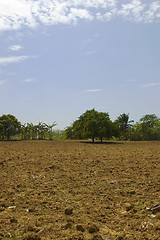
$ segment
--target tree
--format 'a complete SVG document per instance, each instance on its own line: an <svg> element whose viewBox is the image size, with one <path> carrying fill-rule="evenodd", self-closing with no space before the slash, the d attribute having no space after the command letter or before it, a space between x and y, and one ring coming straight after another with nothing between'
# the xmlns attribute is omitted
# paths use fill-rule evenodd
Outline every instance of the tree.
<svg viewBox="0 0 160 240"><path fill-rule="evenodd" d="M126 141L127 137L127 134L133 125L132 125L134 121L133 120L129 121L129 114L126 114L124 113L120 115L115 122L119 125L120 134Z"/></svg>
<svg viewBox="0 0 160 240"><path fill-rule="evenodd" d="M74 138L73 135L73 126L70 126L66 127L66 128L64 132L64 135L66 139L70 139Z"/></svg>
<svg viewBox="0 0 160 240"><path fill-rule="evenodd" d="M21 125L21 129L22 139L25 140L31 140L29 139L35 140L39 139L40 140L45 140L46 138L50 138L48 139L52 140L52 133L53 133L52 129L56 124L54 121L53 124L49 125L51 124L47 124L44 122L39 122L38 125L34 125L33 123L26 123L28 124Z"/></svg>
<svg viewBox="0 0 160 240"><path fill-rule="evenodd" d="M98 117L98 137L102 143L103 138L109 139L112 135L113 128L112 123L112 122L109 117L109 114L107 114L109 113L99 112Z"/></svg>
<svg viewBox="0 0 160 240"><path fill-rule="evenodd" d="M26 139L26 124L21 124L21 139L24 140Z"/></svg>
<svg viewBox="0 0 160 240"><path fill-rule="evenodd" d="M93 109L92 110L88 110L83 114L79 117L79 131L77 133L81 134L83 138L91 138L93 143L94 141L94 140L97 136L98 138L98 121L97 123L98 117L98 112Z"/></svg>
<svg viewBox="0 0 160 240"><path fill-rule="evenodd" d="M99 138L102 141L104 137L106 138L110 138L111 134L111 131L112 123L109 117L108 113L99 112L94 109L90 110L88 110L83 114L79 117L79 119L75 121L71 127L68 127L65 131L66 136L69 138L75 138L80 139L91 138L93 143L95 140L95 138Z"/></svg>
<svg viewBox="0 0 160 240"><path fill-rule="evenodd" d="M17 119L16 117L10 114L6 115L2 115L0 118L0 131L1 139L4 140L11 140L11 137L17 135L15 134L19 134L21 130L21 124Z"/></svg>
<svg viewBox="0 0 160 240"><path fill-rule="evenodd" d="M57 125L56 122L51 123L53 124L44 124L46 125L49 137L49 140L52 140L52 134L53 130L52 132L53 127Z"/></svg>
<svg viewBox="0 0 160 240"><path fill-rule="evenodd" d="M143 140L155 140L159 139L160 133L160 119L154 114L147 114L141 118L140 121L139 131L140 131L143 138Z"/></svg>

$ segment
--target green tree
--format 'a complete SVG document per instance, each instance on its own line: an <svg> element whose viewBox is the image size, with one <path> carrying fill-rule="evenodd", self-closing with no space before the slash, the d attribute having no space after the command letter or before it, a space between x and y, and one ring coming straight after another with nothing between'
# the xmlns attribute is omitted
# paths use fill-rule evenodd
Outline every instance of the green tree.
<svg viewBox="0 0 160 240"><path fill-rule="evenodd" d="M154 114L147 114L140 119L139 130L142 136L143 140L155 140L159 139L160 133L160 119Z"/></svg>
<svg viewBox="0 0 160 240"><path fill-rule="evenodd" d="M64 132L64 137L67 139L73 139L74 138L73 135L73 126L70 126L66 127L66 128Z"/></svg>
<svg viewBox="0 0 160 240"><path fill-rule="evenodd" d="M57 125L56 122L51 123L53 124L44 124L46 125L49 139L50 140L54 139L53 138L53 127Z"/></svg>
<svg viewBox="0 0 160 240"><path fill-rule="evenodd" d="M70 138L83 139L88 138L92 139L92 142L96 141L95 140L95 138L99 138L102 142L103 138L110 138L111 134L112 123L109 117L108 113L99 112L94 109L90 110L88 110L83 114L79 117L79 119L74 122L72 126L67 128L65 131L65 133L66 137Z"/></svg>
<svg viewBox="0 0 160 240"><path fill-rule="evenodd" d="M17 119L16 117L10 114L6 115L2 115L0 118L0 135L2 140L11 140L11 138L17 134L19 134L21 130L21 124Z"/></svg>
<svg viewBox="0 0 160 240"><path fill-rule="evenodd" d="M128 138L129 132L131 129L133 125L133 122L135 121L131 120L129 122L129 114L126 114L124 113L120 115L115 122L119 125L119 132L120 136L126 140Z"/></svg>
<svg viewBox="0 0 160 240"><path fill-rule="evenodd" d="M43 122L40 122L36 125L32 124L34 123L29 123L22 125L21 124L21 129L22 139L25 140L30 140L30 139L34 140L38 139L40 140L44 140L50 138L48 139L52 140L53 130L52 130L53 128L56 124L54 121L53 124L47 124Z"/></svg>
<svg viewBox="0 0 160 240"><path fill-rule="evenodd" d="M37 126L38 135L38 139L41 140L45 140L46 138L46 137L48 130L47 125L43 122L39 122Z"/></svg>
<svg viewBox="0 0 160 240"><path fill-rule="evenodd" d="M108 113L100 112L99 111L98 118L98 137L102 143L103 138L108 139L110 139L111 135L112 137L113 126L112 122L109 117L109 114Z"/></svg>
<svg viewBox="0 0 160 240"><path fill-rule="evenodd" d="M88 110L83 114L79 117L80 125L80 131L83 137L86 138L91 138L92 140L93 143L95 139L97 136L98 138L98 129L99 125L98 127L99 121L97 120L99 120L98 116L99 116L97 111L94 109L90 110Z"/></svg>
<svg viewBox="0 0 160 240"><path fill-rule="evenodd" d="M116 119L112 124L112 136L116 137L114 138L119 138L121 133L120 127L118 122L117 121Z"/></svg>

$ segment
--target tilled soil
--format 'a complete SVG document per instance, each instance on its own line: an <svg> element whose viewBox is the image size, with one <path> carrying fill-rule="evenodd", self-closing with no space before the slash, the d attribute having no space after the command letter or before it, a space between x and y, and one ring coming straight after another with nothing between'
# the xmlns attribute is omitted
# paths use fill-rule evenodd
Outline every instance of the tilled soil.
<svg viewBox="0 0 160 240"><path fill-rule="evenodd" d="M160 239L160 142L106 142L102 144L92 144L87 142L73 141L17 141L15 142L0 142L0 239L47 240L53 239L70 240L131 240L135 239L144 240L156 240Z"/></svg>

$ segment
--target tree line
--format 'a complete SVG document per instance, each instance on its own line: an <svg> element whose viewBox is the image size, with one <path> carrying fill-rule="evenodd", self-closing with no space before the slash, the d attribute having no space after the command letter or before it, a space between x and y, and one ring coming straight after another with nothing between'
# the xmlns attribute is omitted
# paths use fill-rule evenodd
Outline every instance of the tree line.
<svg viewBox="0 0 160 240"><path fill-rule="evenodd" d="M134 121L129 119L129 114L124 113L118 116L115 121L111 121L109 114L104 112L99 112L94 109L91 109L82 114L72 125L67 127L64 131L58 130L53 130L54 126L57 126L56 122L51 123L53 124L48 124L44 122L40 122L36 125L31 123L22 124L16 117L10 114L0 116L0 140L10 140L14 139L29 140L51 140L54 138L79 139L91 139L93 143L96 139L101 141L105 140L129 140L138 141L143 140L147 141L152 140L160 140L160 119L154 114L147 114L141 118L140 118L139 122L134 123Z"/></svg>
<svg viewBox="0 0 160 240"><path fill-rule="evenodd" d="M26 140L45 140L47 139L52 140L55 132L53 132L53 127L57 125L54 121L52 124L48 124L44 122L40 122L36 125L35 125L31 123L21 124L16 117L10 114L6 115L5 114L1 116L0 117L0 140L11 140L16 136L17 139ZM58 136L58 131L57 134ZM60 136L60 131L59 134Z"/></svg>
<svg viewBox="0 0 160 240"><path fill-rule="evenodd" d="M102 142L103 139L110 140L108 139L125 140L131 140L136 141L145 140L160 140L160 119L154 114L147 114L141 118L139 122L135 123L133 120L129 120L129 114L124 113L117 117L116 121L111 121L108 113L100 112L96 111L95 109L91 109L82 114L76 121L74 121L72 125L66 128L65 133L66 138L71 139L83 139L90 138L94 142L96 138Z"/></svg>

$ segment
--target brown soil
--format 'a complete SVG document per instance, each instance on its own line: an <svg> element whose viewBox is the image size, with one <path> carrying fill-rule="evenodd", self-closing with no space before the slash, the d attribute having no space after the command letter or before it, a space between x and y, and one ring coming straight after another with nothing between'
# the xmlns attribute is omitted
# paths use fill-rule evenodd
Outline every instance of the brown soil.
<svg viewBox="0 0 160 240"><path fill-rule="evenodd" d="M125 142L115 143L93 144L77 141L46 141L42 142L32 141L0 142L0 239L47 240L53 239L70 240L117 240L126 239L131 240L135 239L156 240L160 239L160 142Z"/></svg>

